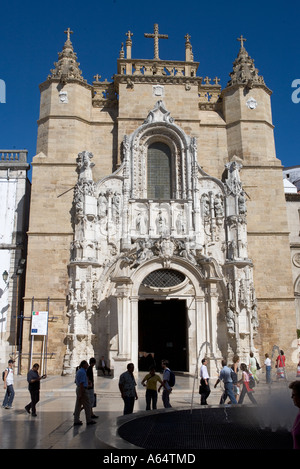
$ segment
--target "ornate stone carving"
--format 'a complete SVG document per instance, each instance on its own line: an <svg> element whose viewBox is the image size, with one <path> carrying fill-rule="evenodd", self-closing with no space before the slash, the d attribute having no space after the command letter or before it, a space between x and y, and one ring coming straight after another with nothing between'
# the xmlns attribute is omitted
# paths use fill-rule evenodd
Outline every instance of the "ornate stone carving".
<svg viewBox="0 0 300 469"><path fill-rule="evenodd" d="M250 109L256 109L257 105L257 101L252 97L248 99L246 103L246 104L249 110Z"/></svg>
<svg viewBox="0 0 300 469"><path fill-rule="evenodd" d="M240 50L238 55L236 59L233 64L233 72L229 73L231 78L227 85L230 86L238 84L245 85L250 90L253 86L262 85L266 86L263 77L258 75L258 69L255 68L254 61L248 54L244 46L244 42L247 40L241 36L238 40L241 44Z"/></svg>
<svg viewBox="0 0 300 469"><path fill-rule="evenodd" d="M118 354L128 355L127 337L121 325L130 314L133 286L141 272L150 273L154 268L182 269L188 278L188 273L198 278L193 287L187 280L185 293L193 292L201 286L205 300L215 315L213 327L217 327L218 313L232 346L237 350L246 341L251 345L258 326L251 260L247 257L246 195L240 179L241 166L236 160L226 164L227 176L223 182L206 174L197 163L197 139L187 137L174 122L162 101L158 101L146 120L134 133L123 139L123 162L115 173L95 183L93 179L93 155L87 151L80 152L77 159L78 181L74 188L73 213L74 238L70 246L71 260L69 267L68 311L69 323L68 360L77 360L84 341L92 356L94 336L94 320L104 307L107 314L116 310L110 305L104 306L108 300L112 302L117 298L116 314L118 345ZM176 197L165 200L151 200L147 197L145 179L147 156L145 150L148 140L153 141L162 137L171 146L176 184Z"/></svg>
<svg viewBox="0 0 300 469"><path fill-rule="evenodd" d="M49 75L48 79L53 79L51 78L59 79L60 83L63 85L71 80L75 80L81 82L86 83L82 76L82 72L79 68L79 64L77 60L77 56L73 49L72 43L70 39L70 34L73 34L69 27L65 32L67 35L67 39L65 43L62 51L58 55L58 62L54 63L55 68L51 70L51 75Z"/></svg>

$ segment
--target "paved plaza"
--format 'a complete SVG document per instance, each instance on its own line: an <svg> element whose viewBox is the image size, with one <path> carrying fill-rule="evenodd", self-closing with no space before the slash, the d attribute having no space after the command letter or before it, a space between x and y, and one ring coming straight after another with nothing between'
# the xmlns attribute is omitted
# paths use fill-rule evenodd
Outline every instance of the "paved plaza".
<svg viewBox="0 0 300 469"><path fill-rule="evenodd" d="M97 407L94 411L98 418L95 425L85 426L85 416L81 414L83 426L73 426L73 413L75 402L75 391L74 376L50 376L45 380L41 381L41 397L37 407L37 418L27 414L24 407L30 400L25 376L15 376L15 397L12 410L1 408L2 430L0 436L0 449L81 449L132 450L139 449L135 445L119 436L117 428L136 418L143 418L151 414L167 415L178 410L188 411L192 413L197 409L201 409L198 391L199 381L190 375L184 374L176 376L176 384L171 395L172 409L164 409L159 395L157 411L145 412L145 389L140 383L146 373L140 372L135 374L138 382L137 390L139 398L135 403L134 414L127 416L123 416L123 404L118 387L118 379L106 376L95 376L95 390L97 394ZM255 388L255 397L261 410L260 414L262 425L273 432L285 430L290 431L292 425L297 412L291 399L291 391L288 387L288 383L294 380L294 376L288 376L288 381L274 382L270 388L265 383L265 374L260 370L260 382ZM220 385L214 390L215 379L211 379L211 394L208 400L209 406L207 410L219 408L219 402L222 391ZM252 405L246 396L243 406L246 412ZM174 438L174 451L178 439ZM225 413L228 407L221 406Z"/></svg>

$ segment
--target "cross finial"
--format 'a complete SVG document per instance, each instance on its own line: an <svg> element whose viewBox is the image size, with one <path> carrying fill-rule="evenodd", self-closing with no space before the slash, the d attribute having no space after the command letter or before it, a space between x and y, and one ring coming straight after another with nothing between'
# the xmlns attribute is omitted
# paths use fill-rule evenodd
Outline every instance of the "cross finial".
<svg viewBox="0 0 300 469"><path fill-rule="evenodd" d="M163 34L159 34L158 24L154 24L154 33L144 33L144 36L147 38L154 38L154 59L158 59L159 61L159 45L158 40L161 39L168 39L168 35Z"/></svg>
<svg viewBox="0 0 300 469"><path fill-rule="evenodd" d="M188 34L186 34L185 37L187 43L191 42L190 41L191 36Z"/></svg>
<svg viewBox="0 0 300 469"><path fill-rule="evenodd" d="M133 33L129 30L126 34L126 35L128 38L128 40L131 40L131 38L133 35Z"/></svg>
<svg viewBox="0 0 300 469"><path fill-rule="evenodd" d="M99 74L96 74L94 77L96 82L100 82L99 81L101 77Z"/></svg>
<svg viewBox="0 0 300 469"><path fill-rule="evenodd" d="M241 47L242 48L244 48L244 43L247 39L244 38L242 34L239 39L238 37L237 40L240 41Z"/></svg>
<svg viewBox="0 0 300 469"><path fill-rule="evenodd" d="M67 34L67 40L70 41L70 34L73 34L73 30L72 32L70 28L67 28L67 30L63 32L66 34Z"/></svg>

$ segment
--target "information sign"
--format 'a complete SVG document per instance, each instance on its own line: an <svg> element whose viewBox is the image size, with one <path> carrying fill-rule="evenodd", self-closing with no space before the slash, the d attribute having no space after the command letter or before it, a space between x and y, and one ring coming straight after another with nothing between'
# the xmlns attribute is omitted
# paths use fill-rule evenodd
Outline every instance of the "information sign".
<svg viewBox="0 0 300 469"><path fill-rule="evenodd" d="M33 311L32 314L31 335L41 335L46 336L48 331L48 311L42 311L36 312L38 311Z"/></svg>

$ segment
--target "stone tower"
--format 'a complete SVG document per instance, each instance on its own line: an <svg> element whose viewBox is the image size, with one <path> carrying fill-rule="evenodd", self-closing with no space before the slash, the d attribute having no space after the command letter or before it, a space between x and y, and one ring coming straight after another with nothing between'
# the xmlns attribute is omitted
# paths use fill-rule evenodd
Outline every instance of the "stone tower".
<svg viewBox="0 0 300 469"><path fill-rule="evenodd" d="M288 234L281 164L275 153L269 89L246 51L244 37L227 86L222 90L218 79L197 76L199 63L195 62L189 34L185 36L185 60L160 60L159 39L167 39L154 24L154 33L144 35L154 39L154 59L132 59L133 34L128 30L125 46L121 47L116 73L110 83L97 75L91 85L84 80L67 30L67 41L48 79L40 85L41 101L38 131L37 154L34 158L25 305L27 318L33 310L49 309L47 348L47 372L71 373L81 359L106 355L116 375L132 360L141 371L148 360L170 359L173 369L194 373L200 353L210 358L211 374L214 374L216 360L239 353L241 360L247 360L251 349L260 360L276 344L289 356L296 333ZM33 358L44 352L45 338L30 339L30 321L24 328L23 351Z"/></svg>

